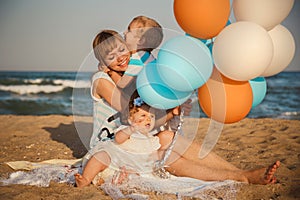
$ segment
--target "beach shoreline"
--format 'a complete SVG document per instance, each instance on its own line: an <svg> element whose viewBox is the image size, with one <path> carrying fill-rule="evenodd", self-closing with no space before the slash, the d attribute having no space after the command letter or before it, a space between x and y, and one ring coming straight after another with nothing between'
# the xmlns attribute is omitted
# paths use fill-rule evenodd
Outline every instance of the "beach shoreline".
<svg viewBox="0 0 300 200"><path fill-rule="evenodd" d="M300 172L299 168L300 164L300 120L291 120L264 118L260 119L251 119L247 118L236 123L224 125L221 135L214 149L217 154L240 168L247 169L265 166L270 164L276 160L281 160L281 166L277 173L278 183L271 185L243 185L238 192L237 199L300 199ZM15 172L4 162L24 160L34 162L38 162L51 159L71 159L80 158L87 152L86 147L91 133L92 123L91 117L76 116L50 115L35 116L27 115L0 115L0 178L6 178L10 173ZM44 188L33 186L16 185L0 186L0 199L93 199L112 199L102 191L94 186L81 189L65 184L51 183L50 187ZM201 126L198 127L198 132L205 132L211 121L206 118L200 118ZM153 193L149 194L150 199L165 199L165 196ZM200 142L204 135L198 134L195 139L196 142ZM175 195L168 195L169 199L176 199ZM79 136L76 131L80 132Z"/></svg>

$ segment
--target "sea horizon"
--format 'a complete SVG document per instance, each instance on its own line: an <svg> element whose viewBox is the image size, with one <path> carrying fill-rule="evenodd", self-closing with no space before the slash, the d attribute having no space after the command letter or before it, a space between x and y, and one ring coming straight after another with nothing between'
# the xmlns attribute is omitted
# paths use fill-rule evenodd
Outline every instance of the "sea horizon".
<svg viewBox="0 0 300 200"><path fill-rule="evenodd" d="M0 73L0 115L12 114L15 115L47 115L51 114L66 115L74 115L91 116L93 107L89 89L90 85L90 78L94 72L60 71L26 71L2 70ZM263 118L300 119L300 105L299 101L300 87L300 71L286 71L270 77L265 77L267 84L267 93L262 103L252 109L246 118ZM193 111L190 117L206 117L199 107L197 100L193 105Z"/></svg>

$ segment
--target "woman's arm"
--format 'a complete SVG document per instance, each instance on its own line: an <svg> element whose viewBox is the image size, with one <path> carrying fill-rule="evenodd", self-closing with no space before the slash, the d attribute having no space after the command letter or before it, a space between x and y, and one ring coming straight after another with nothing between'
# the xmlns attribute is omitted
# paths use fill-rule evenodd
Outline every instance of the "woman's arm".
<svg viewBox="0 0 300 200"><path fill-rule="evenodd" d="M124 88L123 91L116 87L116 85L105 79L100 78L95 81L93 86L94 90L93 92L94 96L98 97L99 98L103 98L116 110L121 112L122 111L128 107L128 102L129 104L130 97L135 89L135 84L130 84L130 87L127 87L125 92ZM155 127L159 127L165 124L165 123L176 115L180 115L176 107L175 109L171 109L166 111L162 111L161 113L157 115L157 118ZM190 112L185 112L185 114L186 114ZM188 104L190 103L189 101Z"/></svg>
<svg viewBox="0 0 300 200"><path fill-rule="evenodd" d="M157 128L161 126L165 125L166 122L170 120L175 116L179 115L180 111L179 112L179 107L176 107L171 109L158 111L156 114L156 117L155 128Z"/></svg>
<svg viewBox="0 0 300 200"><path fill-rule="evenodd" d="M113 108L118 111L121 111L127 107L130 97L133 92L130 92L129 87L127 91L127 92L122 91L116 87L116 85L106 79L100 78L95 81L93 86L94 90L92 91L94 95L95 96L99 98L104 98L111 106Z"/></svg>
<svg viewBox="0 0 300 200"><path fill-rule="evenodd" d="M189 116L192 109L191 100L191 98L181 105L171 109L166 110L161 112L156 115L157 116L156 119L155 128L157 128L163 125L168 121L170 120L175 116L181 115L180 114L181 110L184 110L184 114L185 116Z"/></svg>

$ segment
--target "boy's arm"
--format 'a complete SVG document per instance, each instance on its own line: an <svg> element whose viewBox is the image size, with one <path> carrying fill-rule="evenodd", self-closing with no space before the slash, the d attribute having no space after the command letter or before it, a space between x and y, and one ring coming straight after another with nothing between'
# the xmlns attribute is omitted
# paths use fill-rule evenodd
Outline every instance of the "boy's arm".
<svg viewBox="0 0 300 200"><path fill-rule="evenodd" d="M117 83L117 86L120 88L124 88L130 84L133 80L135 77L133 76L131 76L124 74L121 78Z"/></svg>
<svg viewBox="0 0 300 200"><path fill-rule="evenodd" d="M131 58L127 68L124 74L119 82L117 82L117 86L120 88L124 88L131 84L136 77L142 69L144 67L144 63L141 61L139 57L132 56L136 58Z"/></svg>
<svg viewBox="0 0 300 200"><path fill-rule="evenodd" d="M126 87L131 84L136 77L136 74L135 76L131 75L127 75L126 73L122 76L116 72L111 70L108 70L107 72L108 74L114 82L115 84L116 82L117 87L122 88L122 89Z"/></svg>

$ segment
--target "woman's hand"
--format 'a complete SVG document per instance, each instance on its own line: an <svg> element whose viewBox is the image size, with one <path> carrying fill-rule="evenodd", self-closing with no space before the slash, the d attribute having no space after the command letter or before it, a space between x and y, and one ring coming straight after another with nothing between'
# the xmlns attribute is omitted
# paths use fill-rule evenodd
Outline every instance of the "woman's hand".
<svg viewBox="0 0 300 200"><path fill-rule="evenodd" d="M184 111L184 115L187 116L189 116L192 110L192 103L191 105L192 101L193 100L189 99L180 106L183 111Z"/></svg>
<svg viewBox="0 0 300 200"><path fill-rule="evenodd" d="M173 107L172 112L173 116L177 116L180 115L181 110L180 106L178 106L174 108Z"/></svg>
<svg viewBox="0 0 300 200"><path fill-rule="evenodd" d="M185 111L184 112L184 115L187 116L189 116L191 112L192 108L192 103L191 105L192 100L190 99L189 99L181 105L176 107L172 109L172 112L173 116L176 116L180 115L181 110Z"/></svg>

